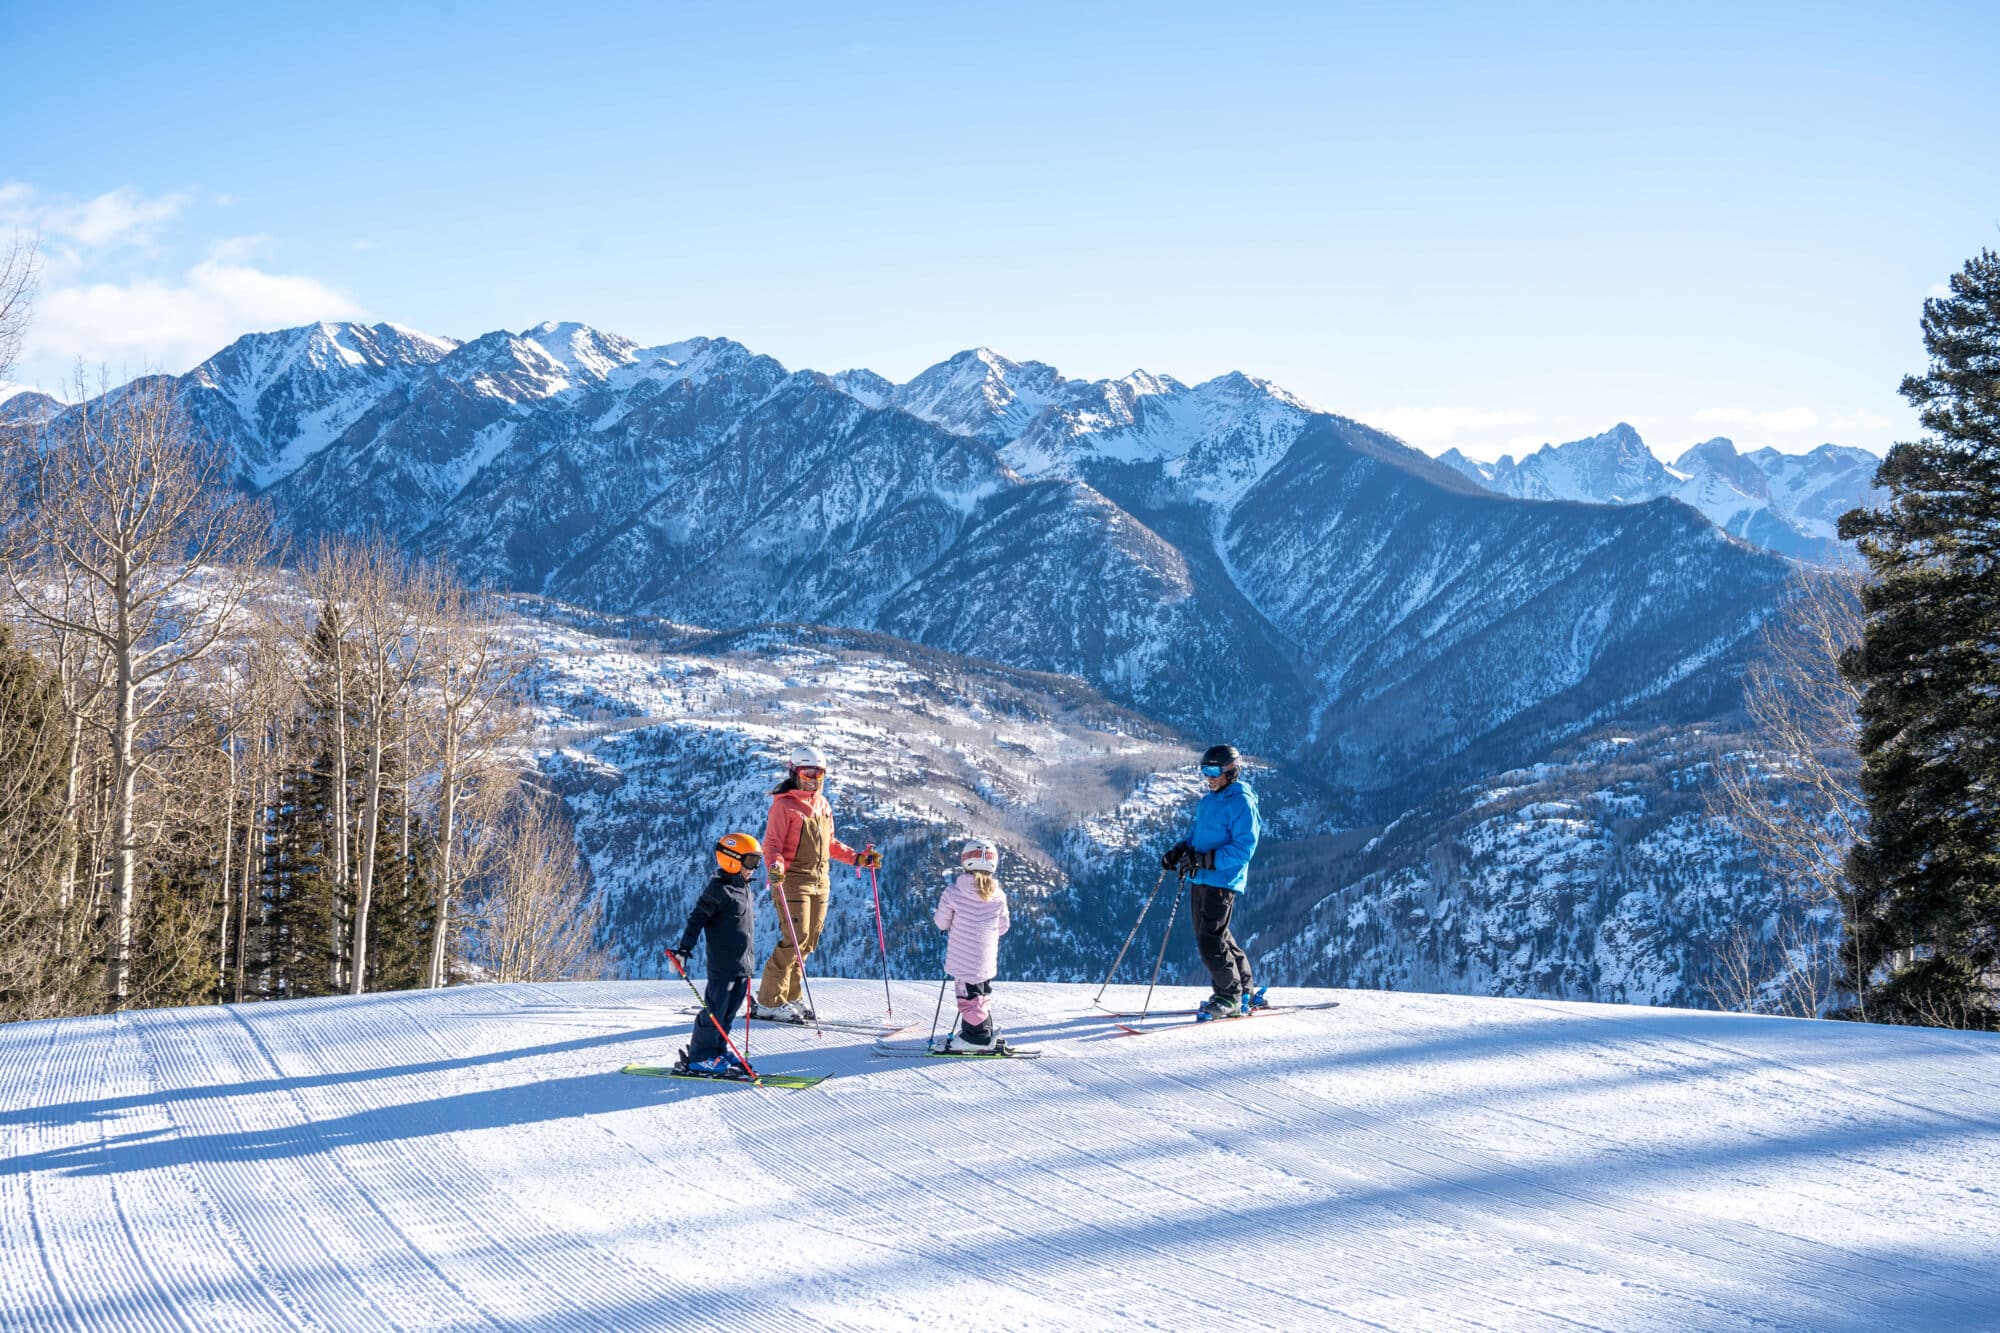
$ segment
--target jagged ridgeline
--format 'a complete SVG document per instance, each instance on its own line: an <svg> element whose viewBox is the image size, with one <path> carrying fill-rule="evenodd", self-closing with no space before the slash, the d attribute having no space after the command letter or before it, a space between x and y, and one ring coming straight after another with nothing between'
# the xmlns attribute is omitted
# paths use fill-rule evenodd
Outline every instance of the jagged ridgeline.
<svg viewBox="0 0 2000 1333"><path fill-rule="evenodd" d="M1298 831L1385 821L1433 793L1536 760L1606 728L1683 727L1733 710L1743 664L1782 593L1786 562L1729 535L1671 495L1615 506L1506 497L1380 432L1237 373L1192 386L1148 373L1091 382L976 350L897 385L868 372L795 372L724 338L646 347L574 324L492 333L463 344L387 326L323 325L242 339L183 379L191 412L236 451L241 484L264 495L295 536L381 530L413 550L447 556L471 580L602 612L712 628L807 624L876 632L947 655L1077 683L1133 720L1112 729L1152 752L1125 772L1092 771L1090 801L1058 800L1044 785L990 796L909 761L867 789L863 757L925 750L940 734L936 720L893 693L871 736L844 750L835 791L900 851L884 914L913 921L949 838L992 829L1009 846L1042 976L1088 975L1150 881L1144 851L1195 790L1164 798L1166 775L1209 739L1228 737L1290 776L1298 798L1269 807ZM628 713L624 729L553 750L612 911L610 935L653 952L679 901L664 880L691 875L721 823L756 824L784 739L844 745L840 704L810 707L762 690L761 715ZM835 914L827 965L865 973L866 920ZM698 650L717 666L807 640L786 629L762 641L716 639ZM962 738L961 750L1004 743L983 721ZM910 928L899 948L930 947Z"/></svg>
<svg viewBox="0 0 2000 1333"><path fill-rule="evenodd" d="M1784 567L1669 499L1638 506L1527 504L1502 499L1388 436L1237 373L1194 386L1146 373L1087 383L981 351L962 354L899 386L865 373L795 372L722 338L647 348L573 324L456 343L387 326L324 325L243 339L186 378L192 410L239 453L244 484L263 490L294 533L378 530L451 559L475 581L717 628L789 620L879 629L923 644L1086 680L1110 698L1197 734L1233 734L1253 749L1326 767L1340 784L1398 801L1443 775L1509 765L1612 715L1674 721L1725 703L1746 642L1776 598Z"/></svg>

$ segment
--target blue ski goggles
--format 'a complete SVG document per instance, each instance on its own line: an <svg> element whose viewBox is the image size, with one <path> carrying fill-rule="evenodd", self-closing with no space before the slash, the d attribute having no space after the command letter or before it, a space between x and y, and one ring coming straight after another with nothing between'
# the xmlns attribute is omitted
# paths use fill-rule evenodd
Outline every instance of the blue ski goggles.
<svg viewBox="0 0 2000 1333"><path fill-rule="evenodd" d="M1227 770L1224 766L1205 764L1201 766L1201 773L1206 777L1213 778L1223 776Z"/></svg>

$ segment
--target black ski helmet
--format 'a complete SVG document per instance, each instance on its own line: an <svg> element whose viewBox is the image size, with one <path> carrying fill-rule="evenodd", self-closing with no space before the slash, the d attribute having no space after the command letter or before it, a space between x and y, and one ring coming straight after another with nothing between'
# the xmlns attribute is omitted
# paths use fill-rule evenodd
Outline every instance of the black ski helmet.
<svg viewBox="0 0 2000 1333"><path fill-rule="evenodd" d="M1226 773L1235 771L1240 763L1240 755L1233 746L1226 744L1218 744L1207 749L1203 754L1201 764L1203 769L1218 768Z"/></svg>

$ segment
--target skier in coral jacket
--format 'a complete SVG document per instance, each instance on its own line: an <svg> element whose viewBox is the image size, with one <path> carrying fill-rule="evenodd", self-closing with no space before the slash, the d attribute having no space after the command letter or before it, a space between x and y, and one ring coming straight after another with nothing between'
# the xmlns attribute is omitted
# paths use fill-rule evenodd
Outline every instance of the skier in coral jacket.
<svg viewBox="0 0 2000 1333"><path fill-rule="evenodd" d="M1191 883L1191 910L1200 956L1211 974L1213 993L1196 1014L1202 1020L1245 1015L1265 1004L1262 991L1255 988L1249 959L1229 928L1233 911L1247 884L1247 871L1262 833L1256 793L1239 778L1240 756L1233 745L1213 745L1202 757L1201 771L1209 790L1198 803L1192 832L1162 855L1162 867L1183 874Z"/></svg>
<svg viewBox="0 0 2000 1333"><path fill-rule="evenodd" d="M815 1017L801 1002L804 959L816 949L826 917L830 890L830 862L835 861L869 870L882 864L872 844L858 852L834 838L832 812L822 792L828 768L824 754L808 744L793 750L785 779L775 788L762 844L769 879L779 916L779 937L761 977L754 1013L760 1019L795 1022Z"/></svg>

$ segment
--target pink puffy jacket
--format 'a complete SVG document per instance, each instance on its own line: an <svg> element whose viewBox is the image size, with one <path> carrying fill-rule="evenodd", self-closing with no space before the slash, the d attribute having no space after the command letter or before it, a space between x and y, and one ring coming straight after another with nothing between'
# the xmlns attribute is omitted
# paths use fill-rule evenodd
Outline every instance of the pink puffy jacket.
<svg viewBox="0 0 2000 1333"><path fill-rule="evenodd" d="M993 899L981 899L971 873L960 873L944 891L934 917L936 926L949 932L946 955L946 972L955 979L971 983L990 979L996 976L998 940L1009 929L1010 919L1005 890L997 890Z"/></svg>

